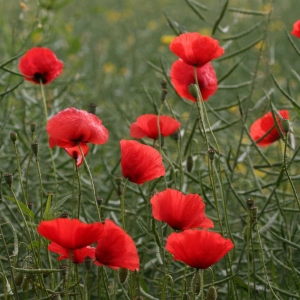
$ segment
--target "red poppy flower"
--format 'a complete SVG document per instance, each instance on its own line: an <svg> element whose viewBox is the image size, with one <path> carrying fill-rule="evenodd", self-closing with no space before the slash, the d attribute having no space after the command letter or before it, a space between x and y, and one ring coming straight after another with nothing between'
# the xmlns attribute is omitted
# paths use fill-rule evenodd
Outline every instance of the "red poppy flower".
<svg viewBox="0 0 300 300"><path fill-rule="evenodd" d="M164 166L162 162L162 158L159 152L150 146L144 145L132 140L130 141L122 140L120 141L121 151L121 161L122 173L124 177L129 179L129 181L139 184L146 182L165 175L165 170Z"/></svg>
<svg viewBox="0 0 300 300"><path fill-rule="evenodd" d="M77 146L69 148L64 148L64 149L72 158L76 160L76 166L79 167L83 162L84 161L79 148L80 147ZM86 156L89 150L88 146L86 144L82 143L80 145L82 151L84 155L85 156Z"/></svg>
<svg viewBox="0 0 300 300"><path fill-rule="evenodd" d="M95 249L94 247L86 246L87 247L80 248L72 251L72 262L76 264L83 263L86 257L90 257L91 259L95 259ZM61 255L58 257L58 261L59 260L69 259L70 255L70 250L59 245L53 242L51 242L48 247L48 250Z"/></svg>
<svg viewBox="0 0 300 300"><path fill-rule="evenodd" d="M48 84L60 75L62 71L63 67L63 63L59 60L57 58L53 51L47 48L37 47L27 51L24 56L20 59L19 68L25 79L26 80L33 82L40 85L40 80L44 84Z"/></svg>
<svg viewBox="0 0 300 300"><path fill-rule="evenodd" d="M256 145L263 146L267 146L280 139L280 134L278 131L274 120L271 112L269 112L253 123L250 128L250 134L251 136L254 141L258 141L259 140ZM287 119L289 118L289 114L287 110L282 110L277 112L283 117L281 118ZM282 130L280 121L278 117L276 117L278 124L281 129ZM262 140L261 138L270 130L271 130Z"/></svg>
<svg viewBox="0 0 300 300"><path fill-rule="evenodd" d="M103 224L98 222L99 223L88 224L84 223L77 219L58 218L50 221L42 221L38 227L38 231L41 235L57 244L62 247L70 250L74 250L78 249L83 248L97 241L100 233L103 228Z"/></svg>
<svg viewBox="0 0 300 300"><path fill-rule="evenodd" d="M300 20L296 21L293 25L293 30L291 31L291 35L292 34L297 37L300 38Z"/></svg>
<svg viewBox="0 0 300 300"><path fill-rule="evenodd" d="M102 125L102 121L95 115L86 111L73 108L67 108L57 114L49 120L46 128L49 135L49 144L51 148L58 146L64 148L71 148L76 146L80 143L86 154L88 150L86 143L103 144L107 142L108 138L108 130Z"/></svg>
<svg viewBox="0 0 300 300"><path fill-rule="evenodd" d="M190 93L188 89L189 85L196 83L194 73L194 67L190 66L179 59L173 63L170 73L171 80L174 87L177 93L182 97L192 101L196 103L196 100ZM208 63L202 67L196 69L197 78L203 100L206 100L212 95L216 92L217 88L218 81L217 80L215 71L211 63Z"/></svg>
<svg viewBox="0 0 300 300"><path fill-rule="evenodd" d="M178 260L183 262L191 267L199 269L205 269L209 267L218 261L232 249L234 245L230 239L226 239L222 237L219 233L211 232L204 230L187 230L180 233L172 233L167 239L166 250L174 255L174 260Z"/></svg>
<svg viewBox="0 0 300 300"><path fill-rule="evenodd" d="M104 226L103 230L101 231L96 249L96 258L97 262L103 265L113 268L118 268L116 267L125 268L131 270L140 270L139 259L138 254L133 240L125 231L110 220L106 220Z"/></svg>
<svg viewBox="0 0 300 300"><path fill-rule="evenodd" d="M146 136L153 139L158 139L158 131L157 120L158 116L153 114L146 114L138 117L136 122L133 123L130 127L130 135L134 138L142 138ZM180 127L181 123L171 117L167 116L159 116L159 122L160 132L162 136L168 136L172 134Z"/></svg>
<svg viewBox="0 0 300 300"><path fill-rule="evenodd" d="M176 230L183 230L200 227L205 228L210 228L214 227L213 221L206 217L204 211L205 205L200 196L196 194L191 194L185 195L179 191L167 188L165 191L158 193L151 198L150 202L152 206L152 213L154 218L161 221L165 222L171 227Z"/></svg>
<svg viewBox="0 0 300 300"><path fill-rule="evenodd" d="M195 33L185 33L180 35L173 40L170 45L170 50L179 57L186 63L192 66L200 67L204 65L214 59L224 54L224 48L220 47L218 41L208 36L203 36L198 33L194 32Z"/></svg>

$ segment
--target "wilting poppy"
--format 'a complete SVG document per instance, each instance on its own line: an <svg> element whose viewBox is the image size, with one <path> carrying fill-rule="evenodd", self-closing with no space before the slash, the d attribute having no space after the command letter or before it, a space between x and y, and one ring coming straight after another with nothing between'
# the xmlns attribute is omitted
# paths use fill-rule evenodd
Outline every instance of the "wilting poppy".
<svg viewBox="0 0 300 300"><path fill-rule="evenodd" d="M134 242L130 236L121 228L113 222L109 220L105 220L103 231L101 230L95 252L96 252L96 259L99 264L107 266L113 268L125 268L131 270L138 270L140 269L138 253Z"/></svg>
<svg viewBox="0 0 300 300"><path fill-rule="evenodd" d="M250 128L250 134L252 138L254 141L258 141L256 145L263 146L267 146L280 139L280 133L279 133L274 120L273 116L271 112L269 112L253 123ZM289 114L287 110L282 110L277 112L283 117L281 118L287 119L289 118ZM280 120L277 116L276 118L277 122L282 131ZM261 137L266 136L263 138Z"/></svg>
<svg viewBox="0 0 300 300"><path fill-rule="evenodd" d="M293 30L291 31L291 35L292 34L297 37L300 38L300 20L296 21L293 25Z"/></svg>
<svg viewBox="0 0 300 300"><path fill-rule="evenodd" d="M170 50L179 57L186 63L192 66L200 67L204 65L214 59L224 54L224 49L219 46L219 42L213 38L208 36L203 36L198 33L195 32L191 33L185 33L180 35L173 40L170 45Z"/></svg>
<svg viewBox="0 0 300 300"><path fill-rule="evenodd" d="M130 127L130 135L134 138L142 138L146 136L153 139L158 139L158 131L157 120L158 116L153 114L146 114L138 117L136 122L133 123ZM181 123L171 117L163 115L159 117L159 126L161 135L166 137L172 134L180 127Z"/></svg>
<svg viewBox="0 0 300 300"><path fill-rule="evenodd" d="M165 170L164 166L162 162L162 158L159 152L150 146L144 145L132 140L129 141L125 140L120 140L121 152L121 161L122 173L124 177L129 179L129 181L139 184L146 182L165 175Z"/></svg>
<svg viewBox="0 0 300 300"><path fill-rule="evenodd" d="M108 131L103 125L101 120L95 115L83 110L79 110L74 108L67 108L54 116L49 120L46 128L49 135L49 144L51 148L58 146L62 148L71 148L77 146L79 142L81 146L87 154L88 148L87 143L99 144L103 144L107 142L108 138Z"/></svg>
<svg viewBox="0 0 300 300"><path fill-rule="evenodd" d="M84 161L80 150L78 145L73 147L69 148L64 148L64 149L72 158L76 160L76 166L79 167L83 162ZM86 156L89 150L88 146L84 143L81 143L80 146L83 154Z"/></svg>
<svg viewBox="0 0 300 300"><path fill-rule="evenodd" d="M83 263L86 257L90 257L91 259L95 259L95 249L94 247L86 246L87 247L80 248L72 251L72 262L76 264ZM70 255L70 250L59 245L53 242L51 242L48 247L48 250L61 255L58 257L58 261L59 260L69 259Z"/></svg>
<svg viewBox="0 0 300 300"><path fill-rule="evenodd" d="M177 93L182 97L192 101L196 102L196 98L191 95L188 88L191 84L195 84L196 82L194 74L194 67L190 66L179 59L173 63L170 73L170 77L173 85ZM215 71L211 63L207 63L202 67L196 69L197 79L200 89L203 100L206 100L212 95L216 92L218 83Z"/></svg>
<svg viewBox="0 0 300 300"><path fill-rule="evenodd" d="M56 78L61 74L63 68L63 64L56 56L53 51L47 48L38 47L34 47L26 52L24 56L20 59L19 68L25 79L26 80L39 84L42 82L42 84L48 84Z"/></svg>
<svg viewBox="0 0 300 300"><path fill-rule="evenodd" d="M83 248L97 241L100 233L103 228L103 223L97 222L92 224L88 224L84 223L77 219L58 218L50 221L42 221L38 227L38 232L44 237L48 239L62 247L70 250L74 250L78 249Z"/></svg>
<svg viewBox="0 0 300 300"><path fill-rule="evenodd" d="M205 212L204 214L205 205L200 196L196 194L189 194L185 195L179 191L169 188L164 191L158 193L151 198L150 202L152 206L152 213L154 218L161 221L165 222L171 227L176 230L183 230L202 227L203 228L210 228L214 227L213 221L206 217Z"/></svg>
<svg viewBox="0 0 300 300"><path fill-rule="evenodd" d="M230 239L226 239L222 237L219 233L212 232L205 230L188 230L178 233L172 233L167 239L166 250L174 255L174 260L178 260L183 262L191 267L199 269L205 269L216 263L218 261L232 249L234 245Z"/></svg>

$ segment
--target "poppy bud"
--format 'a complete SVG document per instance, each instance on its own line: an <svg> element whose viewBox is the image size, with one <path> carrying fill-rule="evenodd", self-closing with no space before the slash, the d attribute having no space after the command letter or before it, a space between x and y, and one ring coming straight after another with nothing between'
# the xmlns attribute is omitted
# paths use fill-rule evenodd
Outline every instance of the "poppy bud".
<svg viewBox="0 0 300 300"><path fill-rule="evenodd" d="M195 98L197 99L198 98L200 93L199 88L196 84L192 84L188 86L189 93Z"/></svg>
<svg viewBox="0 0 300 300"><path fill-rule="evenodd" d="M33 209L34 203L32 202L28 202L28 207L31 211Z"/></svg>
<svg viewBox="0 0 300 300"><path fill-rule="evenodd" d="M61 214L59 218L69 218L69 217L68 213L65 212Z"/></svg>
<svg viewBox="0 0 300 300"><path fill-rule="evenodd" d="M38 143L35 142L31 144L31 148L35 156L39 155L38 154L39 147Z"/></svg>
<svg viewBox="0 0 300 300"><path fill-rule="evenodd" d="M13 177L11 173L6 173L5 175L4 173L4 178L6 183L11 187L13 179Z"/></svg>
<svg viewBox="0 0 300 300"><path fill-rule="evenodd" d="M100 206L101 206L103 199L104 198L98 197L97 197L96 201L97 199L97 205Z"/></svg>
<svg viewBox="0 0 300 300"><path fill-rule="evenodd" d="M96 112L96 107L97 107L95 103L90 103L88 106L88 112L94 114L95 116Z"/></svg>
<svg viewBox="0 0 300 300"><path fill-rule="evenodd" d="M30 129L32 133L34 133L36 129L37 124L35 123L31 123L30 125Z"/></svg>
<svg viewBox="0 0 300 300"><path fill-rule="evenodd" d="M211 161L214 159L215 151L214 149L210 148L208 151L208 156Z"/></svg>
<svg viewBox="0 0 300 300"><path fill-rule="evenodd" d="M187 171L190 172L193 170L193 159L192 155L188 155L186 163Z"/></svg>
<svg viewBox="0 0 300 300"><path fill-rule="evenodd" d="M26 277L25 275L24 278L24 279L22 283L21 287L23 291L24 292L28 290L29 288L29 281Z"/></svg>
<svg viewBox="0 0 300 300"><path fill-rule="evenodd" d="M254 204L254 200L250 199L249 198L246 202L246 206L247 205L250 210L251 208Z"/></svg>
<svg viewBox="0 0 300 300"><path fill-rule="evenodd" d="M129 270L125 268L119 268L118 271L118 275L119 281L121 284L125 284L129 276Z"/></svg>
<svg viewBox="0 0 300 300"><path fill-rule="evenodd" d="M167 87L167 83L166 81L162 81L161 84L162 91L161 92L161 102L164 102L168 93Z"/></svg>
<svg viewBox="0 0 300 300"><path fill-rule="evenodd" d="M255 224L257 220L258 208L257 206L253 206L250 208L251 222L251 223Z"/></svg>
<svg viewBox="0 0 300 300"><path fill-rule="evenodd" d="M210 286L207 292L206 299L207 300L216 300L217 298L217 291L215 287L214 286Z"/></svg>
<svg viewBox="0 0 300 300"><path fill-rule="evenodd" d="M281 120L281 124L283 132L286 134L290 131L290 127L289 120L284 118L282 119Z"/></svg>
<svg viewBox="0 0 300 300"><path fill-rule="evenodd" d="M177 142L179 139L179 134L180 134L178 130L176 131L172 134L170 136L173 140Z"/></svg>
<svg viewBox="0 0 300 300"><path fill-rule="evenodd" d="M22 272L18 272L14 277L14 279L16 286L21 286L23 281L24 276Z"/></svg>
<svg viewBox="0 0 300 300"><path fill-rule="evenodd" d="M84 264L87 271L90 271L92 267L92 265L93 259L90 257L88 256L84 258Z"/></svg>
<svg viewBox="0 0 300 300"><path fill-rule="evenodd" d="M191 287L194 294L195 292L195 295L199 295L199 294L201 290L201 275L198 269L197 269L191 281Z"/></svg>
<svg viewBox="0 0 300 300"><path fill-rule="evenodd" d="M11 132L10 134L10 138L13 143L15 143L17 139L17 133L15 132Z"/></svg>

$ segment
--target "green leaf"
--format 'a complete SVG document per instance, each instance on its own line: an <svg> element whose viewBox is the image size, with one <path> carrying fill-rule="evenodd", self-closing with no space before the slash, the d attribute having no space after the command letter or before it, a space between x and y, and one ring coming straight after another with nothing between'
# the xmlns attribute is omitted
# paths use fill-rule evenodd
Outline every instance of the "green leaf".
<svg viewBox="0 0 300 300"><path fill-rule="evenodd" d="M52 195L49 194L47 200L46 206L43 217L44 220L51 220L53 219L53 215L51 213L51 205Z"/></svg>
<svg viewBox="0 0 300 300"><path fill-rule="evenodd" d="M34 219L34 213L24 204L18 200L16 200L12 197L5 195L4 194L4 198L14 203L18 203L23 213L27 216L32 220Z"/></svg>

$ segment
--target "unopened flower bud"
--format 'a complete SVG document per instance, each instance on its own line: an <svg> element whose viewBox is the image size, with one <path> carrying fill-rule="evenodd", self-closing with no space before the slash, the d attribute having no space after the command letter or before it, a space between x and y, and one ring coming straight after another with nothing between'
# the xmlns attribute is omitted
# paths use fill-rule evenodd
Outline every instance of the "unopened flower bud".
<svg viewBox="0 0 300 300"><path fill-rule="evenodd" d="M118 278L120 283L122 284L126 283L127 280L129 276L129 270L125 268L119 268L118 273Z"/></svg>
<svg viewBox="0 0 300 300"><path fill-rule="evenodd" d="M168 92L167 87L167 83L166 81L162 81L161 84L162 91L161 92L161 102L164 102L167 96Z"/></svg>
<svg viewBox="0 0 300 300"><path fill-rule="evenodd" d="M4 173L4 178L6 183L11 187L13 181L13 177L11 173L6 173L5 175Z"/></svg>
<svg viewBox="0 0 300 300"><path fill-rule="evenodd" d="M28 202L28 207L31 211L33 209L34 203L32 202Z"/></svg>
<svg viewBox="0 0 300 300"><path fill-rule="evenodd" d="M281 124L283 132L286 134L290 131L290 124L288 119L283 118L282 120L281 118Z"/></svg>
<svg viewBox="0 0 300 300"><path fill-rule="evenodd" d="M200 93L199 88L196 84L192 84L188 86L189 93L195 98L197 99L198 98Z"/></svg>
<svg viewBox="0 0 300 300"><path fill-rule="evenodd" d="M250 199L246 200L246 205L247 205L250 210L251 208L254 204L254 200Z"/></svg>
<svg viewBox="0 0 300 300"><path fill-rule="evenodd" d="M23 281L24 276L22 272L18 272L14 277L14 279L16 286L21 286Z"/></svg>
<svg viewBox="0 0 300 300"><path fill-rule="evenodd" d="M97 197L96 201L97 199L97 205L100 206L101 206L103 199L104 198L98 197Z"/></svg>
<svg viewBox="0 0 300 300"><path fill-rule="evenodd" d="M37 125L36 123L31 123L30 125L30 129L32 133L34 133L36 129Z"/></svg>
<svg viewBox="0 0 300 300"><path fill-rule="evenodd" d="M23 291L24 292L28 290L29 288L29 281L26 277L25 275L21 286L21 287Z"/></svg>
<svg viewBox="0 0 300 300"><path fill-rule="evenodd" d="M38 155L39 147L38 143L35 142L31 144L31 148L35 156L37 156Z"/></svg>
<svg viewBox="0 0 300 300"><path fill-rule="evenodd" d="M10 134L10 138L13 143L15 143L17 139L17 133L15 132L11 132Z"/></svg>
<svg viewBox="0 0 300 300"><path fill-rule="evenodd" d="M211 161L214 159L215 154L215 150L211 148L208 150L208 156Z"/></svg>
<svg viewBox="0 0 300 300"><path fill-rule="evenodd" d="M210 286L207 292L206 299L207 300L216 300L217 298L217 291L215 287L214 286Z"/></svg>
<svg viewBox="0 0 300 300"><path fill-rule="evenodd" d="M180 134L178 130L177 130L172 134L170 136L173 140L177 142L179 139L179 134Z"/></svg>
<svg viewBox="0 0 300 300"><path fill-rule="evenodd" d="M201 290L201 275L199 271L200 270L196 270L195 274L194 274L192 279L191 282L191 286L193 293L195 293L196 296L199 295L199 294Z"/></svg>
<svg viewBox="0 0 300 300"><path fill-rule="evenodd" d="M193 159L192 155L188 155L187 158L186 165L188 173L189 171L190 173L193 169Z"/></svg>
<svg viewBox="0 0 300 300"><path fill-rule="evenodd" d="M93 261L94 260L90 257L88 256L84 258L84 265L87 271L90 271L92 267Z"/></svg>
<svg viewBox="0 0 300 300"><path fill-rule="evenodd" d="M94 114L96 114L96 107L97 107L95 103L90 103L88 106L88 112Z"/></svg>

